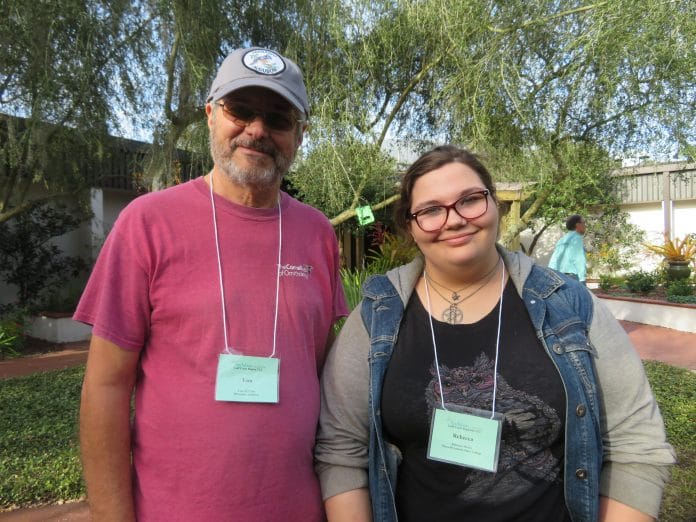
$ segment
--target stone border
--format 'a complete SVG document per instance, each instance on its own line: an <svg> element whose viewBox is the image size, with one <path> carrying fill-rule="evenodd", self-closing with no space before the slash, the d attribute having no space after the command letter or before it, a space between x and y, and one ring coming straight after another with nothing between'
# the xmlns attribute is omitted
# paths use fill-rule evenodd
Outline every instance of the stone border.
<svg viewBox="0 0 696 522"><path fill-rule="evenodd" d="M664 327L685 332L696 333L696 305L676 303L662 302L646 299L626 297L620 297L597 293L596 295L609 309L617 319Z"/></svg>
<svg viewBox="0 0 696 522"><path fill-rule="evenodd" d="M50 342L59 343L82 341L89 339L91 332L91 327L82 323L72 320L69 314L51 314L47 313L32 318L29 323L27 332L30 336Z"/></svg>

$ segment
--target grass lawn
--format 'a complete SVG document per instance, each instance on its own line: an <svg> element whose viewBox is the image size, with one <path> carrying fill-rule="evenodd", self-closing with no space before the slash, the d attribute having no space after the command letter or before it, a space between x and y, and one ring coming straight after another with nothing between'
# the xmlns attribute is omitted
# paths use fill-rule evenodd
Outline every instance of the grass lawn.
<svg viewBox="0 0 696 522"><path fill-rule="evenodd" d="M0 497L0 510L40 503L47 503L79 498L85 494L78 455L77 429L80 389L84 368L76 368L13 379L0 380ZM665 420L669 439L676 450L679 461L673 472L672 480L666 489L660 520L664 522L696 521L696 374L661 363L646 362L645 367Z"/></svg>
<svg viewBox="0 0 696 522"><path fill-rule="evenodd" d="M0 380L0 483L0 509L4 509L32 504L79 498L85 492L78 453L78 407L84 366L72 369L36 374L28 377Z"/></svg>

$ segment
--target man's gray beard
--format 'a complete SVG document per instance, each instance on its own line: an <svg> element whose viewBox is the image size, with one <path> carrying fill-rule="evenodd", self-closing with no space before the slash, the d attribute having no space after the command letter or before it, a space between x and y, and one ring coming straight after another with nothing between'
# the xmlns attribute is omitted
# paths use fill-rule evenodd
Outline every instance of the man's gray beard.
<svg viewBox="0 0 696 522"><path fill-rule="evenodd" d="M230 181L243 186L269 186L278 183L287 172L293 159L286 158L271 144L265 145L273 151L268 150L276 166L266 167L250 167L243 169L237 165L232 156L240 138L234 139L231 146L226 142L216 140L212 128L210 134L210 149L212 158L216 166L227 176Z"/></svg>

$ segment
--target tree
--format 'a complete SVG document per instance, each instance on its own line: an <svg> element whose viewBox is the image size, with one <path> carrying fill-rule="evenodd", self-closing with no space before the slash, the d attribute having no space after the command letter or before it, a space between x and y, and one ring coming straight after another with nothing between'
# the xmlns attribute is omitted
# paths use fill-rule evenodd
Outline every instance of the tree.
<svg viewBox="0 0 696 522"><path fill-rule="evenodd" d="M217 68L227 54L235 48L245 45L265 46L280 50L284 54L300 63L308 79L312 71L323 68L324 57L317 49L328 49L327 32L323 26L329 13L342 13L341 2L334 0L311 1L307 0L269 0L253 1L209 0L194 3L173 0L169 2L152 2L150 8L156 17L156 30L161 46L151 58L153 68L163 71L163 78L149 74L150 91L154 93L157 118L154 125L154 145L146 170L146 174L154 190L179 182L175 167L176 149L181 148L199 153L197 157L201 168L209 166L210 160L207 152L208 134L204 110L207 94Z"/></svg>
<svg viewBox="0 0 696 522"><path fill-rule="evenodd" d="M0 101L3 111L26 119L2 119L0 222L37 203L27 196L32 184L43 184L54 194L77 194L88 185L77 160L104 154L103 139L124 120L152 131L155 143L145 172L153 190L179 181L177 147L199 153L199 168L208 168L207 135L203 106L216 67L233 47L252 44L271 46L297 61L304 71L312 110L312 127L291 180L301 194L327 212L336 224L351 218L359 205L385 206L396 197L385 143L461 143L484 155L497 180L531 183L535 191L518 227L506 233L507 241L539 216L549 219L607 191L604 159L653 144L676 142L688 154L694 146L696 101L696 6L691 2L656 0L599 0L581 6L567 1L399 0L289 0L233 1L229 0L112 2L107 6L95 1L47 3L38 9L10 0L0 5ZM48 160L67 148L65 169L50 169Z"/></svg>
<svg viewBox="0 0 696 522"><path fill-rule="evenodd" d="M536 190L519 226L505 233L504 240L509 242L536 217L582 208L588 192L597 196L607 192L607 162L598 160L653 143L694 140L696 53L695 9L693 3L679 2L611 0L597 2L578 7L565 1L503 2L428 0L421 2L353 2L353 17L336 28L334 41L342 44L331 53L335 69L324 82L316 112L321 128L335 124L343 134L366 144L382 145L387 135L402 141L462 142L485 156L497 180L531 182ZM332 191L344 195L344 211L337 215L347 218L363 198L361 191L374 171L366 170L357 181L328 172L323 179L332 185ZM299 167L295 177L310 176Z"/></svg>
<svg viewBox="0 0 696 522"><path fill-rule="evenodd" d="M0 110L3 114L0 120L0 224L48 201L63 198L74 200L84 194L90 180L86 179L85 162L103 154L107 134L119 124L114 109L120 101L135 101L134 77L130 74L133 63L143 50L148 20L143 20L137 4L121 0L110 2L106 9L102 2L67 0L60 2L43 2L39 5L9 0L0 4ZM48 195L39 197L31 191L42 186Z"/></svg>

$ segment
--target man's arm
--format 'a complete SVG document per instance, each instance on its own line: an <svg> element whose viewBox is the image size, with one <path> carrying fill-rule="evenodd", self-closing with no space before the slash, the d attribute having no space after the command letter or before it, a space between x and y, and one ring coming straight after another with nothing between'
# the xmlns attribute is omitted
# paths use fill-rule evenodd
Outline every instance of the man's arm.
<svg viewBox="0 0 696 522"><path fill-rule="evenodd" d="M130 404L140 352L128 351L103 338L92 336L81 397L80 426L81 455L92 519L102 521L135 521L132 486L130 421Z"/></svg>

